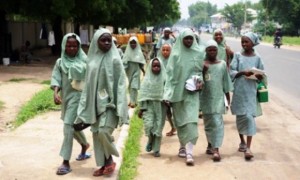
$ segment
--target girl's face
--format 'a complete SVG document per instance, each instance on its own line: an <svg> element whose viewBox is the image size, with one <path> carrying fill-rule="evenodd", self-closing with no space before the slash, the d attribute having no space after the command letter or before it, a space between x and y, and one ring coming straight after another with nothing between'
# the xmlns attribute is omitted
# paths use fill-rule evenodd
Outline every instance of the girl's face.
<svg viewBox="0 0 300 180"><path fill-rule="evenodd" d="M252 50L254 45L253 44L251 40L247 37L246 36L242 36L241 41L242 48L246 51L251 51Z"/></svg>
<svg viewBox="0 0 300 180"><path fill-rule="evenodd" d="M193 36L187 36L183 38L183 43L185 47L190 48L192 45L194 40Z"/></svg>
<svg viewBox="0 0 300 180"><path fill-rule="evenodd" d="M101 35L98 40L98 46L101 51L105 53L105 52L109 51L112 46L112 37L109 33L105 33Z"/></svg>
<svg viewBox="0 0 300 180"><path fill-rule="evenodd" d="M153 74L157 74L156 75L160 73L161 68L160 63L158 59L154 59L156 60L153 60L152 65L152 70Z"/></svg>
<svg viewBox="0 0 300 180"><path fill-rule="evenodd" d="M162 51L161 49L163 57L167 59L170 55L171 51L171 49L170 45L166 45L166 44L162 46Z"/></svg>
<svg viewBox="0 0 300 180"><path fill-rule="evenodd" d="M130 46L133 50L134 49L137 47L137 42L135 40L131 40L133 41L130 41Z"/></svg>
<svg viewBox="0 0 300 180"><path fill-rule="evenodd" d="M223 40L223 34L220 32L216 32L215 35L215 39L214 39L219 45Z"/></svg>
<svg viewBox="0 0 300 180"><path fill-rule="evenodd" d="M206 56L208 60L216 60L217 55L218 51L217 47L213 46L210 46L206 48Z"/></svg>
<svg viewBox="0 0 300 180"><path fill-rule="evenodd" d="M75 57L77 55L79 48L79 44L77 40L75 40L77 39L73 37L69 37L67 40L65 49L65 53L70 57Z"/></svg>

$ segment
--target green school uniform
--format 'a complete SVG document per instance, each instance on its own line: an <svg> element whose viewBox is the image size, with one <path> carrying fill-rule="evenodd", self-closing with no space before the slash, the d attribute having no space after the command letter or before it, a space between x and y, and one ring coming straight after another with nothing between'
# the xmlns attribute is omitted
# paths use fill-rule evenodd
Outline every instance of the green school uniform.
<svg viewBox="0 0 300 180"><path fill-rule="evenodd" d="M140 89L138 101L140 106L140 109L144 111L143 114L143 118L145 133L145 135L149 137L149 143L151 143L153 151L156 152L160 150L160 144L162 136L162 132L164 125L165 121L166 109L165 104L161 101L163 101L163 94L165 79L165 69L160 60L161 66L161 70L159 74L153 74L152 70L152 66L153 60L151 60L147 68L147 70Z"/></svg>
<svg viewBox="0 0 300 180"><path fill-rule="evenodd" d="M80 91L72 85L72 82L83 82L84 80L86 68L86 55L81 48L81 43L80 39L77 35L73 33L69 33L64 36L61 47L62 51L61 53L61 57L57 60L52 72L51 83L51 87L53 90L55 86L59 87L60 89L62 101L61 110L61 118L64 123L64 137L63 144L61 148L60 155L66 160L70 160L73 144L73 137L77 140L79 144L87 144L86 138L83 132L74 131L73 125L76 118L79 101L81 95L81 91ZM79 43L79 49L77 55L74 57L69 57L65 52L65 48L67 40L70 36L74 36Z"/></svg>
<svg viewBox="0 0 300 180"><path fill-rule="evenodd" d="M178 135L181 145L185 145L189 142L196 144L198 136L198 119L199 101L195 101L195 99L199 99L199 92L190 92L185 88L185 84L186 80L190 78L194 75L198 76L199 81L203 81L202 76L203 56L204 54L199 47L196 42L193 31L189 29L185 29L179 36L172 50L169 60L167 68L167 79L165 85L164 96L164 100L170 101L172 104L174 119L174 123L177 129ZM191 35L194 39L192 46L189 48L185 47L183 43L183 38Z"/></svg>
<svg viewBox="0 0 300 180"><path fill-rule="evenodd" d="M86 85L83 90L78 109L78 122L82 121L83 122L92 125L91 130L93 133L95 156L97 166L104 166L105 160L112 155L119 156L118 152L113 143L114 139L112 135L114 129L120 124L128 123L128 111L126 95L126 77L120 56L116 47L113 42L111 49L107 52L102 52L98 47L98 39L105 33L111 34L109 30L101 28L95 32L88 53L87 73L86 80Z"/></svg>

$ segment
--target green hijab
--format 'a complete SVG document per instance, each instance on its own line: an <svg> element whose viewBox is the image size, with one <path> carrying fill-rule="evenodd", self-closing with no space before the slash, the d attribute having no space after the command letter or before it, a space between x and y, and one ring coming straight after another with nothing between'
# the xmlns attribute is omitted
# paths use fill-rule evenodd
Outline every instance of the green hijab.
<svg viewBox="0 0 300 180"><path fill-rule="evenodd" d="M223 31L220 29L216 29L213 33L213 38L215 41L216 35L216 33L221 33L223 37L223 38L222 42L218 43L218 48L217 46L218 50L217 58L218 60L222 60L226 61L227 58L226 51L225 39Z"/></svg>
<svg viewBox="0 0 300 180"><path fill-rule="evenodd" d="M198 76L200 81L202 81L202 70L204 55L204 53L198 45L195 38L194 33L191 29L186 29L181 32L174 45L170 56L167 68L167 80L165 86L164 99L173 102L178 102L183 100L188 93L185 89L185 84L186 80L190 78L194 75ZM188 36L192 36L194 39L192 46L188 49L183 43L183 39Z"/></svg>
<svg viewBox="0 0 300 180"><path fill-rule="evenodd" d="M87 57L81 47L81 40L80 40L79 36L74 33L67 33L63 38L61 46L61 55L60 59L61 63L61 68L64 73L68 74L68 78L71 80L84 80L85 76L86 66L86 61ZM68 38L74 36L74 35L79 44L78 51L75 57L70 57L65 53L66 45Z"/></svg>
<svg viewBox="0 0 300 180"><path fill-rule="evenodd" d="M136 36L131 36L129 40L127 44L127 45L123 58L123 63L126 64L130 61L131 62L139 63L141 64L145 64L145 62L146 62L143 54L142 51L141 47ZM136 41L137 45L135 49L133 49L130 47L130 43L132 40Z"/></svg>
<svg viewBox="0 0 300 180"><path fill-rule="evenodd" d="M139 102L143 101L152 100L162 101L163 100L163 96L164 86L166 75L165 67L164 66L159 58L155 58L153 59L152 59L147 67L146 73L140 88L138 100ZM161 66L161 70L159 74L154 74L152 71L152 64L154 60L158 60L159 61Z"/></svg>
<svg viewBox="0 0 300 180"><path fill-rule="evenodd" d="M111 34L108 29L101 28L96 31L93 37L88 53L88 59L86 81L86 85L82 93L78 109L78 118L85 123L92 124L96 122L97 116L106 111L107 108L115 109L116 114L119 118L119 124L128 123L128 112L126 92L126 77L125 73L119 53L116 47L112 41L112 48L107 52L102 52L98 47L98 39L105 33Z"/></svg>
<svg viewBox="0 0 300 180"><path fill-rule="evenodd" d="M157 57L161 60L165 68L166 68L168 63L168 58L169 60L170 56L167 58L165 58L162 54L162 48L165 44L163 44L159 52L158 53ZM171 48L170 49L172 53L172 46L170 44L166 43L166 45L167 45Z"/></svg>

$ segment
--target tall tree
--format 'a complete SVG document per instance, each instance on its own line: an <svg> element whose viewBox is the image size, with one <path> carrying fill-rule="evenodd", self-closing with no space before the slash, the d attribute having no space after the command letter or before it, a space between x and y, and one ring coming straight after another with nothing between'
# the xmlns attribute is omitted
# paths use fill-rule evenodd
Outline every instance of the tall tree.
<svg viewBox="0 0 300 180"><path fill-rule="evenodd" d="M284 34L297 35L297 31L300 30L300 1L298 0L261 0L263 5L267 12L269 19L279 23L283 25Z"/></svg>
<svg viewBox="0 0 300 180"><path fill-rule="evenodd" d="M190 21L192 22L193 26L200 27L202 24L206 24L210 23L210 16L216 13L217 11L217 7L216 5L212 5L209 1L207 2L202 2L200 1L196 3L189 6L188 9L190 17Z"/></svg>
<svg viewBox="0 0 300 180"><path fill-rule="evenodd" d="M225 8L223 9L222 13L226 18L229 23L232 23L234 27L235 27L239 30L241 30L242 26L246 19L246 22L254 20L251 14L247 11L246 12L246 7L244 3L240 2L235 4L234 4L230 6L227 4L225 4ZM247 19L244 18L246 17Z"/></svg>

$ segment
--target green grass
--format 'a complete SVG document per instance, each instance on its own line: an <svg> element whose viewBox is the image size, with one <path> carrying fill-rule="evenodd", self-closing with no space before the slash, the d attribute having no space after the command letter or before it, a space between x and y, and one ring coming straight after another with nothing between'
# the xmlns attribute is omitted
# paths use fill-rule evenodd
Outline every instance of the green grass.
<svg viewBox="0 0 300 180"><path fill-rule="evenodd" d="M40 83L43 84L50 85L51 80L50 82L50 80L45 80Z"/></svg>
<svg viewBox="0 0 300 180"><path fill-rule="evenodd" d="M4 106L4 102L0 101L0 111Z"/></svg>
<svg viewBox="0 0 300 180"><path fill-rule="evenodd" d="M140 138L142 137L143 133L143 121L137 117L137 115L136 111L131 119L130 124L128 139L127 139L123 153L123 162L120 168L119 177L120 180L132 180L137 175L137 171L138 163L137 158L140 152Z"/></svg>
<svg viewBox="0 0 300 180"><path fill-rule="evenodd" d="M19 82L29 80L31 80L31 78L13 78L8 81L10 82Z"/></svg>
<svg viewBox="0 0 300 180"><path fill-rule="evenodd" d="M300 39L299 37L295 37L283 36L282 43L283 41L283 45L300 45ZM263 40L264 42L273 43L274 39L274 37L272 36L263 36Z"/></svg>
<svg viewBox="0 0 300 180"><path fill-rule="evenodd" d="M38 114L48 111L55 108L56 106L53 101L53 92L51 89L47 88L47 89L41 91L35 94L31 100L21 107L21 109L18 114L15 121L13 123L13 127L15 128L21 125Z"/></svg>

